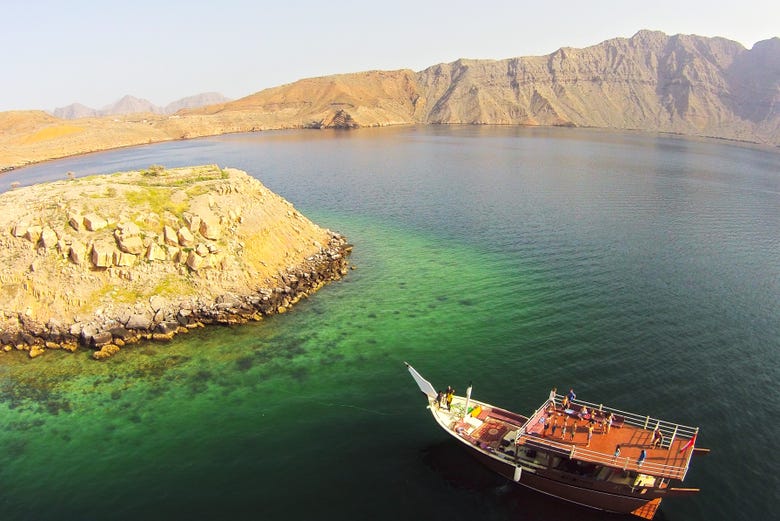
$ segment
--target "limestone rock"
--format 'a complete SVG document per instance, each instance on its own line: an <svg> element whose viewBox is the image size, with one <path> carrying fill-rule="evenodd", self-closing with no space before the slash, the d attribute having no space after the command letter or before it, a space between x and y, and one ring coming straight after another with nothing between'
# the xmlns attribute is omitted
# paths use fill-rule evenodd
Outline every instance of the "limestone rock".
<svg viewBox="0 0 780 521"><path fill-rule="evenodd" d="M83 221L84 226L87 230L92 232L97 231L106 227L109 223L105 219L94 213L90 213L84 216Z"/></svg>
<svg viewBox="0 0 780 521"><path fill-rule="evenodd" d="M140 229L135 223L131 222L123 222L118 225L116 231L120 236L127 237L136 236L140 234Z"/></svg>
<svg viewBox="0 0 780 521"><path fill-rule="evenodd" d="M117 247L123 252L135 255L138 255L144 252L145 248L143 241L140 236L135 235L131 236L117 237Z"/></svg>
<svg viewBox="0 0 780 521"><path fill-rule="evenodd" d="M44 248L49 249L53 248L57 243L58 240L57 235L54 230L47 226L42 229L40 239L40 243Z"/></svg>
<svg viewBox="0 0 780 521"><path fill-rule="evenodd" d="M137 259L136 255L122 251L117 251L115 250L112 257L113 265L120 267L129 267L134 265Z"/></svg>
<svg viewBox="0 0 780 521"><path fill-rule="evenodd" d="M190 251L188 255L186 260L186 264L191 270L196 271L204 267L205 263L205 259L194 251Z"/></svg>
<svg viewBox="0 0 780 521"><path fill-rule="evenodd" d="M173 246L179 246L179 239L175 230L171 226L165 225L163 229L163 235L165 244Z"/></svg>
<svg viewBox="0 0 780 521"><path fill-rule="evenodd" d="M68 224L76 231L81 231L83 224L83 218L80 214L72 212L68 214Z"/></svg>
<svg viewBox="0 0 780 521"><path fill-rule="evenodd" d="M98 268L106 268L111 266L113 261L113 254L115 250L113 245L103 242L98 242L93 245L92 252L92 264Z"/></svg>
<svg viewBox="0 0 780 521"><path fill-rule="evenodd" d="M199 231L201 224L201 220L200 216L187 212L183 213L183 218L187 227L190 231L194 233Z"/></svg>
<svg viewBox="0 0 780 521"><path fill-rule="evenodd" d="M189 229L185 227L181 227L177 233L178 242L181 246L186 247L191 247L195 245L195 239L192 233Z"/></svg>
<svg viewBox="0 0 780 521"><path fill-rule="evenodd" d="M12 228L11 232L14 237L24 237L29 227L29 223L22 221L18 221Z"/></svg>
<svg viewBox="0 0 780 521"><path fill-rule="evenodd" d="M201 220L199 230L202 236L210 240L218 240L221 235L221 228L219 218L211 212L200 216Z"/></svg>
<svg viewBox="0 0 780 521"><path fill-rule="evenodd" d="M138 313L131 316L125 325L128 330L136 330L143 331L147 330L151 327L152 323L152 318L149 314L143 313Z"/></svg>
<svg viewBox="0 0 780 521"><path fill-rule="evenodd" d="M204 244L200 242L194 250L199 256L203 257L207 256L210 252L208 247Z"/></svg>
<svg viewBox="0 0 780 521"><path fill-rule="evenodd" d="M34 244L38 243L41 237L42 227L38 225L33 225L28 227L23 237Z"/></svg>
<svg viewBox="0 0 780 521"><path fill-rule="evenodd" d="M147 248L145 258L150 261L164 261L168 258L166 250L157 243L151 242Z"/></svg>
<svg viewBox="0 0 780 521"><path fill-rule="evenodd" d="M69 249L69 257L72 262L77 265L82 265L86 262L87 250L86 246L80 242L73 242Z"/></svg>

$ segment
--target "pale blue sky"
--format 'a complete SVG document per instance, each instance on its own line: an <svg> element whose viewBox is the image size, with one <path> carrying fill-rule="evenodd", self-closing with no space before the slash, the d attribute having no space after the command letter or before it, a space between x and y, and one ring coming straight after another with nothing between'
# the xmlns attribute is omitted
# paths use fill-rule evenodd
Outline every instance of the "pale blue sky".
<svg viewBox="0 0 780 521"><path fill-rule="evenodd" d="M663 0L623 1L589 0L478 0L394 0L386 2L333 0L322 2L290 0L267 2L260 0L136 0L129 2L70 0L0 0L0 64L0 111L22 109L51 109L77 102L99 109L128 93L162 105L186 96L214 90L235 99L270 87L308 77L376 69L419 69L464 57L498 59L510 57L548 54L563 46L584 47L615 37L629 37L641 29L729 38L751 48L755 42L780 35L780 1Z"/></svg>

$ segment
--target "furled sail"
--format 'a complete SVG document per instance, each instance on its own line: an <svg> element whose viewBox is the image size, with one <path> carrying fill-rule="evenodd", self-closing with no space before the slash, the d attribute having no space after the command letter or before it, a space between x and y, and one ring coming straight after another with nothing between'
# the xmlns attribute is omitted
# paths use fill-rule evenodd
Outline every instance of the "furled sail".
<svg viewBox="0 0 780 521"><path fill-rule="evenodd" d="M436 399L437 394L432 384L425 379L410 365L406 363L408 370L422 392L427 395L431 399Z"/></svg>

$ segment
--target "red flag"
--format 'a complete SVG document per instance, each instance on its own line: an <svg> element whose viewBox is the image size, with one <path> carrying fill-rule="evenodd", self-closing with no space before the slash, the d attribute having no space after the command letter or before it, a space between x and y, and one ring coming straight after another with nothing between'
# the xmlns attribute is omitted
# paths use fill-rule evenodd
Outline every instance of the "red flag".
<svg viewBox="0 0 780 521"><path fill-rule="evenodd" d="M684 452L687 449L693 446L695 442L696 438L696 434L694 434L692 438L679 450L680 453Z"/></svg>

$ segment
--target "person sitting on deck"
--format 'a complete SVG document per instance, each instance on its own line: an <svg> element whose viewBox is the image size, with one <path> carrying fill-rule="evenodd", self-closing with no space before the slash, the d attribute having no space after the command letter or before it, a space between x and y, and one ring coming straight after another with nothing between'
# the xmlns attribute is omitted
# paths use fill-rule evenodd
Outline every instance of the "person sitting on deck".
<svg viewBox="0 0 780 521"><path fill-rule="evenodd" d="M654 448L657 448L663 444L663 435L658 426L657 426L653 433L652 444Z"/></svg>
<svg viewBox="0 0 780 521"><path fill-rule="evenodd" d="M587 420L591 418L589 414L589 409L585 406L583 406L579 413L579 417L582 419L586 419Z"/></svg>

